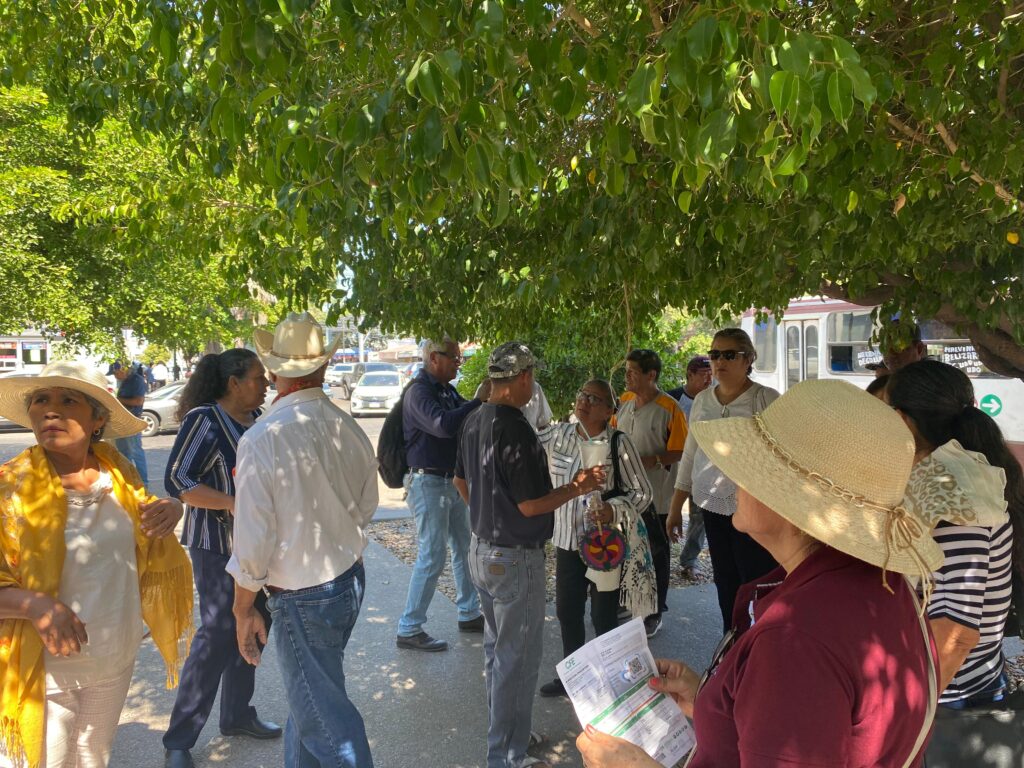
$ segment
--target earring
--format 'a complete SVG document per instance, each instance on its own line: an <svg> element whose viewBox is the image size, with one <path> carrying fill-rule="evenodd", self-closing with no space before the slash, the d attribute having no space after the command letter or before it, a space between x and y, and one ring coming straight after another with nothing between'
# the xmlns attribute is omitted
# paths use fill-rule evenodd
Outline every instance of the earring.
<svg viewBox="0 0 1024 768"><path fill-rule="evenodd" d="M94 433L92 433L94 437L99 437L102 433L102 428L97 428L97 429L92 432Z"/></svg>

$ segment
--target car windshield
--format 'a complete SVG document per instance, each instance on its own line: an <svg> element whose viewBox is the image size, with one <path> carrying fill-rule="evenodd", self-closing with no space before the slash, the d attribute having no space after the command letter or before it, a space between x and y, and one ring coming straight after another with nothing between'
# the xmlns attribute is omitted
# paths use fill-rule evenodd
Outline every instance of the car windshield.
<svg viewBox="0 0 1024 768"><path fill-rule="evenodd" d="M340 372L347 372L353 370L353 364L338 364L333 367L333 371Z"/></svg>
<svg viewBox="0 0 1024 768"><path fill-rule="evenodd" d="M398 374L389 373L367 373L359 380L359 386L400 386Z"/></svg>
<svg viewBox="0 0 1024 768"><path fill-rule="evenodd" d="M395 365L390 363L369 363L365 365L365 369L367 372L372 371L396 371L397 369Z"/></svg>

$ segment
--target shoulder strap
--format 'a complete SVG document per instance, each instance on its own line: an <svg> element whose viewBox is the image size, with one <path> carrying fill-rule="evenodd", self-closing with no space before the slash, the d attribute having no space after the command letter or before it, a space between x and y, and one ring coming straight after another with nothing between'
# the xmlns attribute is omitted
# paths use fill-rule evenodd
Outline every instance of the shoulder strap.
<svg viewBox="0 0 1024 768"><path fill-rule="evenodd" d="M928 660L928 684L929 688L928 705L923 725L915 744L902 768L910 768L921 751L932 726L936 712L939 693L937 689L937 670L935 666L932 652L931 641L925 616L925 612L918 598L916 590L905 578L907 587L911 593L919 621Z"/></svg>
<svg viewBox="0 0 1024 768"><path fill-rule="evenodd" d="M610 446L613 469L613 487L617 490L621 488L621 480L618 456L618 446L623 432L617 429L613 429Z"/></svg>

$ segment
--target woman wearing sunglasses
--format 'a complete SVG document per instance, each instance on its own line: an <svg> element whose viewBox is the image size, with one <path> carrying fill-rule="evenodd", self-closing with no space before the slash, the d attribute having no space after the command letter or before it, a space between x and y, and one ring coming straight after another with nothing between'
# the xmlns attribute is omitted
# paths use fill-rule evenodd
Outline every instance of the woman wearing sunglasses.
<svg viewBox="0 0 1024 768"><path fill-rule="evenodd" d="M655 577L645 530L641 529L640 515L652 502L652 490L638 452L627 434L609 427L609 421L615 411L616 396L606 380L592 379L577 392L574 413L578 423L558 423L540 432L539 437L547 452L552 482L561 485L572 479L582 469L582 445L590 441L614 442L615 467L608 469L608 498L591 511L584 507L585 497L577 497L555 510L553 541L556 548L556 611L560 627L565 658L584 645L586 604L589 596L591 621L597 636L617 627L620 602L636 616L647 616L656 610ZM620 589L601 591L588 576L588 570L580 555L581 541L587 522L592 525L599 521L603 525L615 525L626 534L629 552L621 570ZM566 695L560 679L556 678L540 687L541 696Z"/></svg>
<svg viewBox="0 0 1024 768"><path fill-rule="evenodd" d="M915 495L907 488L915 453L914 438L893 409L847 382L832 380L803 381L753 418L727 418L693 424L690 434L713 463L738 486L734 526L752 536L778 560L780 567L742 589L733 616L733 629L703 680L681 662L660 660L649 687L672 697L693 722L696 743L688 768L824 768L908 768L919 765L936 710L938 671L930 631L914 589L902 573L929 581L929 574L943 559L924 519L935 498ZM631 743L589 729L576 740L587 768L653 768L660 765Z"/></svg>
<svg viewBox="0 0 1024 768"><path fill-rule="evenodd" d="M678 470L666 528L671 541L677 541L681 534L682 507L687 499L703 514L714 579L724 626L728 630L737 591L741 585L759 577L776 567L776 562L766 550L748 535L735 529L731 519L736 510L736 487L711 461L692 436L688 436ZM727 328L716 332L708 355L717 384L698 393L691 408L690 424L730 417L749 417L762 411L780 395L777 391L754 382L750 377L756 353L749 336L740 328Z"/></svg>

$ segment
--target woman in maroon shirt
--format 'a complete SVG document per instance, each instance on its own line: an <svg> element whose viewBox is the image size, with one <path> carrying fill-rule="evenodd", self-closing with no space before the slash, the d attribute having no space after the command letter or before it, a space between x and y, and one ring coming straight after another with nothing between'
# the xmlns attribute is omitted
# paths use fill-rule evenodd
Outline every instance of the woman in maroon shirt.
<svg viewBox="0 0 1024 768"><path fill-rule="evenodd" d="M781 567L741 589L734 608L733 628L702 681L681 662L659 660L660 678L651 679L651 687L672 696L693 722L698 743L687 765L692 768L903 768L920 765L937 699L934 652L927 624L921 619L916 595L902 574L926 577L941 561L941 554L917 514L920 500L904 498L914 455L914 440L897 414L877 399L842 381L810 381L797 385L753 419L726 419L692 425L695 438L708 456L739 488L735 527L753 537L775 557ZM576 741L588 768L653 768L659 764L632 744L588 728Z"/></svg>

